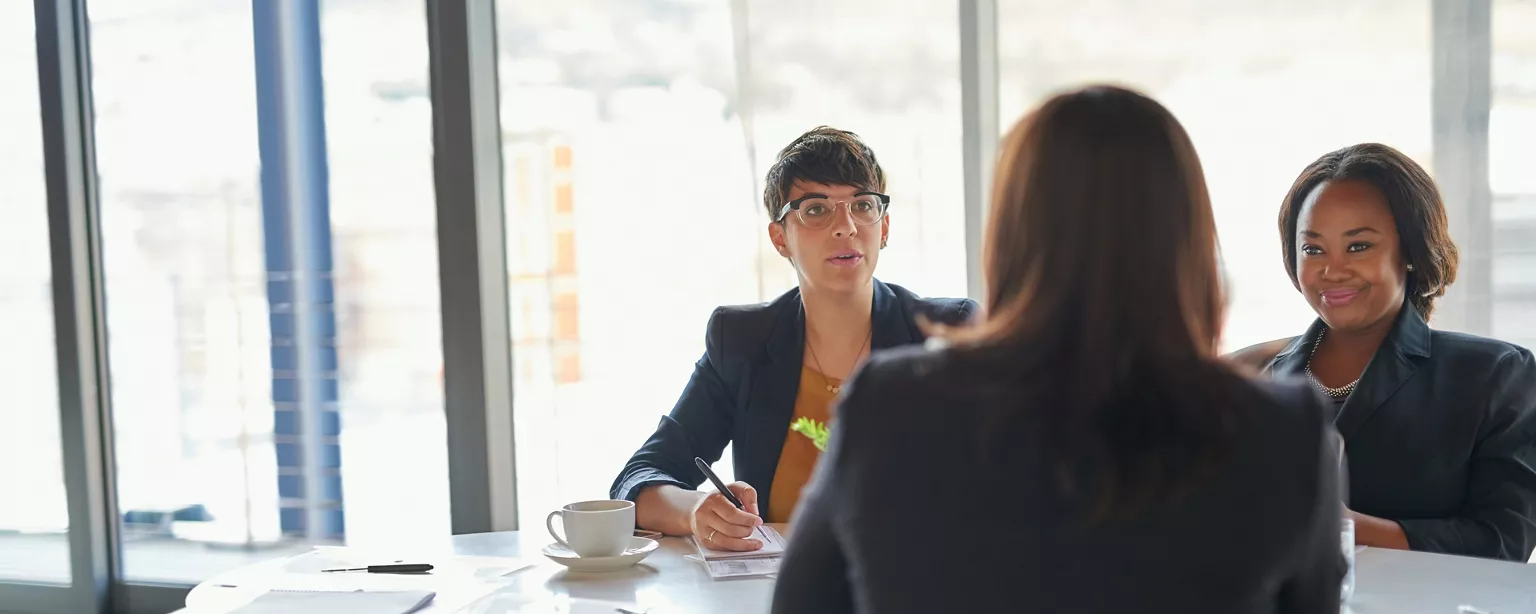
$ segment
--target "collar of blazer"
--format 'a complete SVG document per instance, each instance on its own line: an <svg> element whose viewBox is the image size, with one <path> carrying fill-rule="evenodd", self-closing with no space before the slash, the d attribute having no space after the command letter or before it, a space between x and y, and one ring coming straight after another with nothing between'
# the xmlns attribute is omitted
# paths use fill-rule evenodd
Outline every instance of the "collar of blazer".
<svg viewBox="0 0 1536 614"><path fill-rule="evenodd" d="M906 307L890 286L876 279L871 281L874 286L871 316L871 351L901 346L917 342L922 339L920 331L916 330L913 317L908 314ZM798 289L790 291L779 312L776 323L767 338L766 348L768 359L773 363L788 362L799 365L803 357L805 338L805 314Z"/></svg>
<svg viewBox="0 0 1536 614"><path fill-rule="evenodd" d="M1382 404L1386 402L1418 369L1421 361L1431 356L1431 330L1423 318L1410 303L1405 302L1392 328L1367 366L1356 389L1347 399L1336 420L1336 426L1347 441ZM1295 338L1272 359L1265 370L1277 376L1300 376L1303 372L1317 337L1325 325L1321 319L1316 319L1304 335Z"/></svg>

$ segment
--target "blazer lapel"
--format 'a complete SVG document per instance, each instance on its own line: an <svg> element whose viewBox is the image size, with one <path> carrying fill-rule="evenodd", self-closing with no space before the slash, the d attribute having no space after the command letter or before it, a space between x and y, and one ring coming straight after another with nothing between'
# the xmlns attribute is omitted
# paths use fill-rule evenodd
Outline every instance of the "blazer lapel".
<svg viewBox="0 0 1536 614"><path fill-rule="evenodd" d="M765 344L766 355L763 363L753 376L750 388L746 392L746 427L743 432L743 452L750 465L739 470L738 479L748 482L758 490L760 509L766 510L769 492L792 416L799 387L804 343L804 314L798 291L785 304Z"/></svg>
<svg viewBox="0 0 1536 614"><path fill-rule="evenodd" d="M899 299L890 287L877 279L872 281L874 286L871 316L871 351L903 346L916 342L921 338L920 332L912 326L913 318L908 317Z"/></svg>
<svg viewBox="0 0 1536 614"><path fill-rule="evenodd" d="M1276 378L1295 377L1304 377L1304 371L1319 332L1326 326L1319 318L1308 329L1304 334L1295 338L1269 362L1264 372Z"/></svg>
<svg viewBox="0 0 1536 614"><path fill-rule="evenodd" d="M1371 415L1395 393L1417 370L1416 359L1430 356L1430 330L1413 305L1405 303L1393 328L1368 365L1357 388L1343 406L1335 423L1341 435L1347 440L1364 425Z"/></svg>

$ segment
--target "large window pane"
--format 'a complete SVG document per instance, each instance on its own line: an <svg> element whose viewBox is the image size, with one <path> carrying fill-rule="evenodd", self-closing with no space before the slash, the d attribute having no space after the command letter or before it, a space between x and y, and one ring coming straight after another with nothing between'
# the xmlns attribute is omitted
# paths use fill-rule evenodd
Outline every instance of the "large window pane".
<svg viewBox="0 0 1536 614"><path fill-rule="evenodd" d="M1492 63L1493 99L1490 120L1490 186L1492 190L1494 223L1493 320L1494 336L1529 347L1536 347L1536 174L1532 173L1531 146L1536 140L1536 0L1494 0L1493 5L1493 54Z"/></svg>
<svg viewBox="0 0 1536 614"><path fill-rule="evenodd" d="M999 0L1000 109L1007 123L1054 90L1103 79L1136 87L1166 104L1186 126L1199 151L1215 207L1232 301L1223 349L1230 350L1300 332L1314 316L1284 273L1275 217L1288 187L1305 165L1323 153L1355 142L1378 141L1397 147L1428 168L1431 162L1430 73L1430 8L1428 0L1306 0L1292 3L1251 0L1196 0L1169 4L1128 0Z"/></svg>
<svg viewBox="0 0 1536 614"><path fill-rule="evenodd" d="M440 318L426 11L421 0L328 0L321 5L332 228L336 263L337 343L341 359L339 387L342 411L341 459L346 501L346 536L349 544L427 540L449 535L450 526Z"/></svg>
<svg viewBox="0 0 1536 614"><path fill-rule="evenodd" d="M69 522L63 481L47 214L32 3L26 2L0 3L0 86L6 93L0 96L0 322L5 322L5 341L0 343L0 389L6 396L0 407L0 473L0 582L17 581L69 584L71 576L67 530Z"/></svg>
<svg viewBox="0 0 1536 614"><path fill-rule="evenodd" d="M892 196L890 247L881 254L879 278L929 296L964 296L966 292L957 3L951 1L797 0L754 0L747 3L746 29L737 31L738 45L748 51L739 61L748 80L737 106L750 112L756 166L752 175L758 187L778 151L795 137L816 125L825 124L859 133L874 149L889 177L888 193ZM794 284L793 269L775 262L764 270L778 288Z"/></svg>
<svg viewBox="0 0 1536 614"><path fill-rule="evenodd" d="M90 6L112 393L125 578L193 583L219 571L322 544L392 542L447 534L446 457L442 408L430 152L430 109L426 100L425 15L420 2L326 2L321 20L330 214L313 240L271 220L272 200L263 200L259 133L282 133L258 122L253 3L243 0L94 0ZM304 334L293 327L295 309L308 309L320 324L312 340L322 358L310 372L290 359ZM303 417L312 410L322 418L318 472L303 468ZM318 483L324 492L323 522L310 524L305 517L304 485ZM298 243L319 271L273 264L282 246ZM286 291L304 279L320 280L314 302L293 303ZM313 390L315 404L299 402L294 390Z"/></svg>
<svg viewBox="0 0 1536 614"><path fill-rule="evenodd" d="M956 6L945 3L810 2L700 2L605 0L541 3L506 1L498 9L514 359L519 499L523 523L533 527L558 502L603 496L623 463L672 406L698 359L707 315L718 305L767 301L794 285L794 272L768 245L760 181L777 151L798 135L823 123L858 132L871 144L891 178L891 247L882 254L880 277L926 295L964 295L964 266Z"/></svg>
<svg viewBox="0 0 1536 614"><path fill-rule="evenodd" d="M779 265L759 243L764 230L736 101L729 3L633 2L629 0L584 0L558 3L501 1L498 10L505 187L515 379L515 413L520 516L523 526L538 526L557 502L604 497L614 475L675 399L703 347L704 322L715 305L759 301L784 289L782 281L767 288L762 271ZM681 208L686 217L660 213Z"/></svg>

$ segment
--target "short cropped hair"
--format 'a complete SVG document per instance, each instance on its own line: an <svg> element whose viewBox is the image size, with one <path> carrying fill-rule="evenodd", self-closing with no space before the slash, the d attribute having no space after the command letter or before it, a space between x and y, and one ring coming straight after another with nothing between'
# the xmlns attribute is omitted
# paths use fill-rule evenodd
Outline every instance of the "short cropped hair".
<svg viewBox="0 0 1536 614"><path fill-rule="evenodd" d="M779 221L778 212L788 200L788 195L795 181L808 181L831 185L845 185L884 193L886 186L886 176L871 149L854 133L825 126L821 126L803 134L780 151L765 180L763 204L771 221Z"/></svg>

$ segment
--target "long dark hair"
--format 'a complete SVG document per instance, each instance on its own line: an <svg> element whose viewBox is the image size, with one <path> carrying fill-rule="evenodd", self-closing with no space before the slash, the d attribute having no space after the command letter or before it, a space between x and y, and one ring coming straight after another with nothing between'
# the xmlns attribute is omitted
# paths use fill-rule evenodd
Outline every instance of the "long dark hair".
<svg viewBox="0 0 1536 614"><path fill-rule="evenodd" d="M1328 181L1363 180L1373 185L1385 196L1399 235L1401 254L1405 263L1416 267L1408 275L1406 298L1427 321L1432 316L1435 302L1455 280L1459 261L1459 252L1452 239L1441 195L1429 173L1405 154L1391 147L1376 143L1362 143L1327 153L1306 167L1296 179L1282 203L1278 221L1286 269L1294 284L1300 289L1297 273L1297 227L1299 214L1306 199L1320 184Z"/></svg>
<svg viewBox="0 0 1536 614"><path fill-rule="evenodd" d="M1096 518L1131 516L1144 507L1183 494L1226 456L1230 416L1240 378L1216 357L1224 306L1215 223L1200 163L1186 131L1164 107L1139 93L1116 87L1096 86L1054 96L1013 128L1001 148L984 251L986 317L974 327L951 333L960 362L994 381L1006 381L1024 398L1002 420L1027 412L1043 416L1050 453L1058 460L1064 487L1072 491L1086 484L1096 495Z"/></svg>

